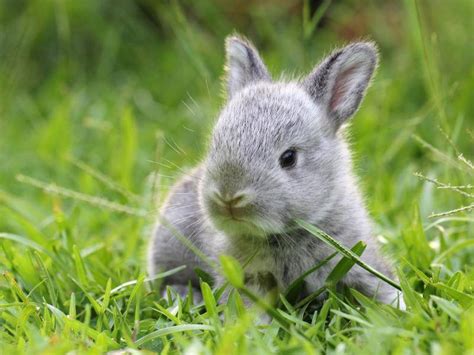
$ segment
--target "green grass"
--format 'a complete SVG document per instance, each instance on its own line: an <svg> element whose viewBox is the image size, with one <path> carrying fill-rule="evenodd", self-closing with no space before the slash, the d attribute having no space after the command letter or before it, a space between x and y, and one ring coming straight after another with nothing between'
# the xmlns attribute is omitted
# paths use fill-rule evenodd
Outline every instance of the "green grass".
<svg viewBox="0 0 474 355"><path fill-rule="evenodd" d="M231 354L252 353L423 353L474 354L474 166L474 104L474 52L472 48L472 1L366 1L324 2L319 11L297 1L281 2L279 6L253 1L236 3L201 1L190 4L174 1L167 4L147 0L125 1L6 1L0 7L0 353L99 353L124 348L170 353L178 352ZM237 30L255 41L274 75L285 69L290 74L307 72L330 48L355 38L368 37L380 44L381 64L376 78L350 130L357 170L375 224L377 237L394 261L408 308L406 313L375 302L354 291L337 292L333 285L357 260L364 247L356 244L326 281L327 300L319 305L291 302L297 283L286 294L258 300L250 309L245 308L241 296L256 297L241 284L240 268L231 258L222 258L223 271L235 289L226 305L217 302L221 292L202 282L203 304L194 304L191 296L181 300L170 289L164 299L158 290L162 276L150 281L145 272L146 246L159 206L172 182L205 154L207 138L223 101L221 82L224 36ZM274 317L269 325L258 323L265 311ZM315 237L328 238L315 230Z"/></svg>

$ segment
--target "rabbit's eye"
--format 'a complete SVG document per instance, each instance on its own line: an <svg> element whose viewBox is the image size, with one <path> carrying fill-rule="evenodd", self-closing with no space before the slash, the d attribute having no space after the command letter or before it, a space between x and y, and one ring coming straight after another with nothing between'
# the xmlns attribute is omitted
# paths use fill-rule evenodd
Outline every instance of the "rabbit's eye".
<svg viewBox="0 0 474 355"><path fill-rule="evenodd" d="M292 149L287 149L280 157L279 162L281 167L285 169L289 169L295 166L296 162L296 159L297 155L296 150Z"/></svg>

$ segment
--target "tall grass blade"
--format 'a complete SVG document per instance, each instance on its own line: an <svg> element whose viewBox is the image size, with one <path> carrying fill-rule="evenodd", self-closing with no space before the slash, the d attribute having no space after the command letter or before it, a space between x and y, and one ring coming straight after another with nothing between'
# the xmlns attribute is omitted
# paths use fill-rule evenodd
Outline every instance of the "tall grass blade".
<svg viewBox="0 0 474 355"><path fill-rule="evenodd" d="M360 266L378 278L382 280L397 289L401 290L400 286L395 282L372 267L364 262L353 252L345 247L340 243L330 236L316 227L302 220L298 220L297 223L303 228L319 239L329 246L336 250L344 256L349 259L353 260L356 264Z"/></svg>

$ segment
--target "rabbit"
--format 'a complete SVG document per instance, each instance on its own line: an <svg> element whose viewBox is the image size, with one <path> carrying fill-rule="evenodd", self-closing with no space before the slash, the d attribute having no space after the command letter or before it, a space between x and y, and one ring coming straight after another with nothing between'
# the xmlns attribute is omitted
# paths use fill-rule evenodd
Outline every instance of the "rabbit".
<svg viewBox="0 0 474 355"><path fill-rule="evenodd" d="M165 282L185 294L189 283L195 288L194 294L199 295L199 279L193 269L199 268L213 274L218 286L225 281L191 249L197 249L212 261L222 254L231 255L245 265L245 285L262 295L273 289L284 290L304 272L335 251L298 226L294 220L303 220L317 226L347 247L351 247L361 240L367 245L361 259L389 277L394 277L391 267L379 250L372 231L371 222L352 170L351 153L344 137L345 125L358 110L377 65L378 57L376 45L370 42L357 42L332 52L304 78L287 82L273 80L255 47L246 39L236 34L226 38L226 73L227 101L220 114L213 130L208 153L203 162L173 187L162 209L149 246L148 267L149 274L186 264L186 269L169 277ZM355 265L340 282L382 302L405 308L403 300L398 290ZM302 297L324 286L326 278L338 261L338 256L306 278Z"/></svg>

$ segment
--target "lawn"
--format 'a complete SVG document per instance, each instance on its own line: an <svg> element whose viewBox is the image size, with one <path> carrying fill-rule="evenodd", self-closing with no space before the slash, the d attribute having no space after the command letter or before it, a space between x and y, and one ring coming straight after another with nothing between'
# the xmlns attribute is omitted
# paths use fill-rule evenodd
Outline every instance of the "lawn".
<svg viewBox="0 0 474 355"><path fill-rule="evenodd" d="M99 353L126 348L131 352L249 354L351 353L370 354L401 353L474 354L474 41L473 30L474 2L469 0L449 1L274 1L195 1L108 0L100 1L4 0L0 4L0 353L30 354ZM160 206L170 186L204 156L211 128L225 99L221 82L224 60L224 38L235 30L254 40L273 75L294 76L308 72L330 49L356 39L369 38L378 44L381 56L379 69L366 98L350 128L357 173L374 221L378 240L396 268L407 305L405 312L380 304L354 291L336 292L332 284L327 284L328 298L322 303L290 304L283 295L276 306L260 303L246 310L238 291L224 305L217 301L220 292L202 281L203 303L193 303L192 297L180 298L170 290L163 299L159 287L164 274L151 281L146 276L146 247ZM239 268L227 259L225 273L238 287ZM270 324L260 324L264 311L274 316Z"/></svg>

